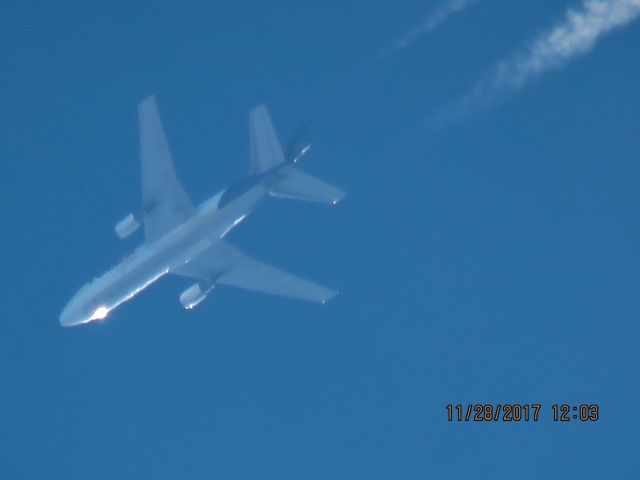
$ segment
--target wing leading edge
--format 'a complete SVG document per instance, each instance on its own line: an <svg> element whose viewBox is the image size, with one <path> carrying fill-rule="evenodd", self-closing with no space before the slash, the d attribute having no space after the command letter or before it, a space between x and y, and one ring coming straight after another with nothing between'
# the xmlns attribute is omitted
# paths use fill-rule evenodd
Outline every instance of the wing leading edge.
<svg viewBox="0 0 640 480"><path fill-rule="evenodd" d="M235 247L228 243L221 240L200 255L193 259L190 263L171 272L175 274L239 288L313 302L325 303L338 293L337 292L298 277L251 258Z"/></svg>

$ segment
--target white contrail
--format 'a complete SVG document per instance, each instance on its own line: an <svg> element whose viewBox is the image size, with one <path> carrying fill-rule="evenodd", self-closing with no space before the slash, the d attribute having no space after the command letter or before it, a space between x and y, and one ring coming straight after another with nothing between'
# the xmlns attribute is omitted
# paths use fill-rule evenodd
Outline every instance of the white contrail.
<svg viewBox="0 0 640 480"><path fill-rule="evenodd" d="M406 48L423 36L433 32L451 16L466 9L469 6L479 0L449 0L438 8L429 15L418 25L405 32L387 46L378 52L371 64L377 63L383 60L390 55Z"/></svg>
<svg viewBox="0 0 640 480"><path fill-rule="evenodd" d="M486 79L478 83L472 91L458 102L454 108L444 113L445 122L477 108L489 105L504 95L518 91L530 81L546 72L563 67L573 59L589 52L596 44L601 37L613 30L625 26L640 16L640 0L584 0L579 9L568 9L564 21L538 36L527 48L508 59L499 63L490 73Z"/></svg>

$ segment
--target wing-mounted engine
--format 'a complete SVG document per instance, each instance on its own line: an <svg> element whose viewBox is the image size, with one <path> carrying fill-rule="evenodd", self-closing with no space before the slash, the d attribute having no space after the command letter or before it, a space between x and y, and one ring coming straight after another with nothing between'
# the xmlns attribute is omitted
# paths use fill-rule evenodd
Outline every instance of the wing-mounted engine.
<svg viewBox="0 0 640 480"><path fill-rule="evenodd" d="M115 227L115 231L120 239L124 239L127 238L136 231L140 226L149 212L151 211L155 204L156 203L151 203L144 208L134 213L131 213L117 223Z"/></svg>
<svg viewBox="0 0 640 480"><path fill-rule="evenodd" d="M142 219L142 215L135 213L131 213L117 223L115 227L115 231L120 239L124 239L128 237L136 231L140 226Z"/></svg>
<svg viewBox="0 0 640 480"><path fill-rule="evenodd" d="M180 302L185 309L190 310L194 308L200 304L213 289L215 285L213 282L207 281L201 281L188 288L179 296Z"/></svg>

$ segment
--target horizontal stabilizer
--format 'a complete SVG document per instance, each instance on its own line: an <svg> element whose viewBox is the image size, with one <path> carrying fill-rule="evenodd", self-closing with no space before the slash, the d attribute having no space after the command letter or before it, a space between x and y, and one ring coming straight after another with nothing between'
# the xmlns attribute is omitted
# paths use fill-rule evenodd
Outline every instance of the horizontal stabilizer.
<svg viewBox="0 0 640 480"><path fill-rule="evenodd" d="M318 202L332 204L336 204L345 197L346 193L338 188L304 173L297 169L292 169L286 176L270 189L270 195L276 197Z"/></svg>

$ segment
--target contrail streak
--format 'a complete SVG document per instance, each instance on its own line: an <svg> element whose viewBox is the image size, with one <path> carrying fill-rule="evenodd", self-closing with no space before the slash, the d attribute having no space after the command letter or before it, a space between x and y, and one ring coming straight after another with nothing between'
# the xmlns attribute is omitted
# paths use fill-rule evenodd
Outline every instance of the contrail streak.
<svg viewBox="0 0 640 480"><path fill-rule="evenodd" d="M479 0L448 0L447 3L443 4L429 15L418 25L405 32L387 46L380 50L375 56L370 65L378 63L393 54L403 50L425 35L433 32L451 16L462 11L472 4Z"/></svg>
<svg viewBox="0 0 640 480"><path fill-rule="evenodd" d="M476 109L490 105L500 98L518 91L532 80L549 71L562 68L572 60L591 51L604 35L633 21L640 16L640 0L584 0L580 8L568 10L563 21L554 27L535 38L528 47L496 65L485 80L480 81L472 90L450 109L441 116L445 123Z"/></svg>

